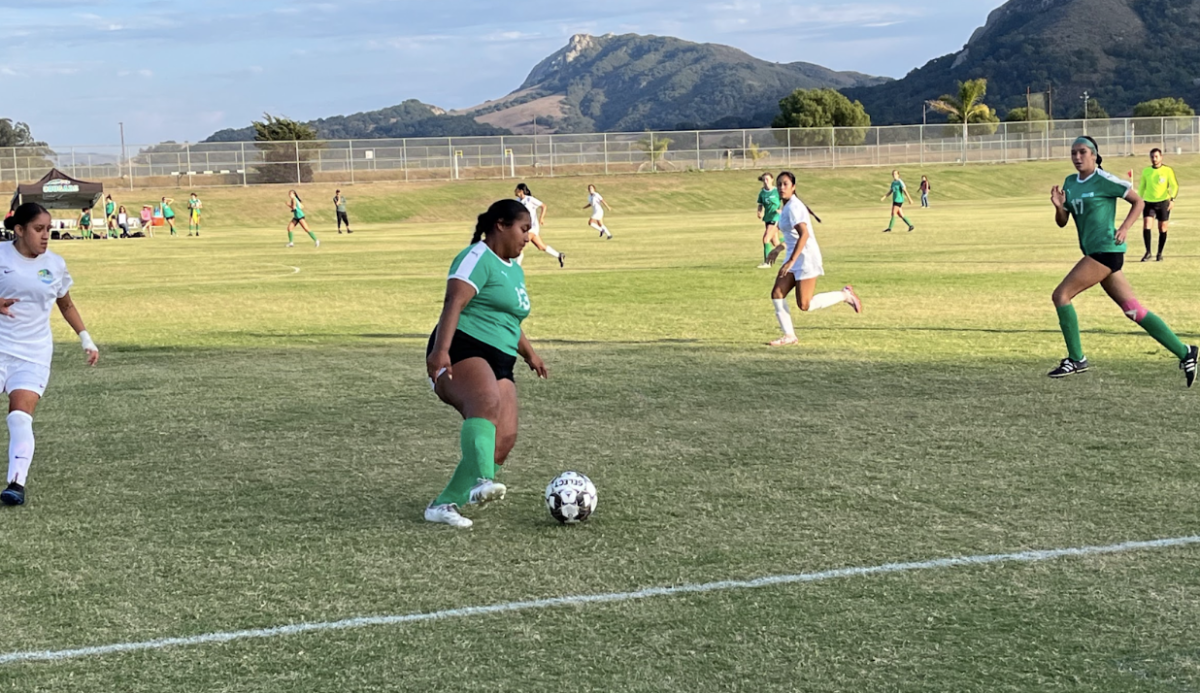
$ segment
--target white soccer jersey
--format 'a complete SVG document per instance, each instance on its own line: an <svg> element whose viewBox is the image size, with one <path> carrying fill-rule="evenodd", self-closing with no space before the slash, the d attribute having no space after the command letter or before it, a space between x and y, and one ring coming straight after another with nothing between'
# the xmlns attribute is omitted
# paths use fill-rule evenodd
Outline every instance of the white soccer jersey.
<svg viewBox="0 0 1200 693"><path fill-rule="evenodd" d="M539 228L538 209L544 206L544 203L532 196L527 195L519 200L529 212L531 219L531 228L530 233L539 233Z"/></svg>
<svg viewBox="0 0 1200 693"><path fill-rule="evenodd" d="M0 243L0 298L16 298L20 301L11 307L12 318L0 316L0 353L46 366L50 366L53 350L53 341L50 323L50 315L57 299L67 294L73 283L64 259L50 250L36 258L27 258L19 253L12 242Z"/></svg>
<svg viewBox="0 0 1200 693"><path fill-rule="evenodd" d="M602 218L604 214L604 210L602 205L603 197L598 192L589 194L588 202L592 205L592 218Z"/></svg>
<svg viewBox="0 0 1200 693"><path fill-rule="evenodd" d="M823 261L820 249L816 239L811 218L806 206L798 196L794 195L781 209L778 227L784 238L786 249L786 258L790 258L800 238L800 233L795 227L804 222L808 227L809 233L805 246L800 250L792 270L798 278L807 278L823 274Z"/></svg>

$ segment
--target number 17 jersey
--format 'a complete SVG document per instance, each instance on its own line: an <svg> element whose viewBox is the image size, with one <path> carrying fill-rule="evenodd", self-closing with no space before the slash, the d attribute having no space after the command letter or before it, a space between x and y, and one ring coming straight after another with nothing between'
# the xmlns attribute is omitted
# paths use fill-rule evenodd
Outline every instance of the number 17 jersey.
<svg viewBox="0 0 1200 693"><path fill-rule="evenodd" d="M510 355L516 356L521 332L521 323L530 313L531 305L525 286L523 269L519 264L501 259L483 242L478 242L461 251L452 264L448 279L458 279L471 285L478 292L467 304L461 313L458 325L459 330Z"/></svg>
<svg viewBox="0 0 1200 693"><path fill-rule="evenodd" d="M1062 188L1066 196L1066 208L1074 219L1082 252L1085 256L1100 253L1126 253L1126 244L1116 242L1116 231L1115 220L1117 199L1123 199L1133 185L1099 168L1087 179L1080 179L1078 174L1067 177Z"/></svg>

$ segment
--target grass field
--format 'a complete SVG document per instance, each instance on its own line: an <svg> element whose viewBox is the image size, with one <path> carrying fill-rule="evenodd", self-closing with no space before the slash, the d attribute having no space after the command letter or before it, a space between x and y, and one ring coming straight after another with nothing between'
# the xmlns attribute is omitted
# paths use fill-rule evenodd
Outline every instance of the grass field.
<svg viewBox="0 0 1200 693"><path fill-rule="evenodd" d="M1045 192L1071 170L1060 163L934 170L934 208L912 211L918 232L884 235L886 171L803 172L800 191L826 221L816 229L826 261L825 290L853 282L867 307L861 317L843 306L794 317L802 345L780 351L762 345L777 334L768 294L773 273L759 270L752 174L698 174L602 179L615 241L601 241L586 227L580 179L530 183L551 209L543 237L568 255L566 270L533 252L525 262L534 313L525 327L552 370L549 382L519 372L523 432L503 478L511 495L466 532L426 525L420 515L456 462L458 420L423 383L424 342L439 312L445 269L470 238L470 218L511 183L344 187L358 225L352 237L330 233L332 187L303 190L324 245L284 249L285 188L207 191L204 237L58 244L77 282L73 294L102 349L101 366L88 370L59 318L54 380L37 418L38 445L27 507L2 511L0 653L62 649L236 630L971 555L1196 535L1200 518L1198 403L1172 358L1097 291L1077 301L1092 373L1059 383L1044 376L1065 353L1049 293L1079 254L1073 232L1055 228ZM529 690L554 687L582 691L1200 691L1200 550L1193 546L1022 564L1010 562L482 616L0 666L0 690L93 691ZM1184 186L1166 262L1126 265L1140 299L1192 343L1200 339L1199 161L1177 166ZM585 526L558 527L544 511L540 495L548 479L568 467L588 473L599 487L600 509Z"/></svg>

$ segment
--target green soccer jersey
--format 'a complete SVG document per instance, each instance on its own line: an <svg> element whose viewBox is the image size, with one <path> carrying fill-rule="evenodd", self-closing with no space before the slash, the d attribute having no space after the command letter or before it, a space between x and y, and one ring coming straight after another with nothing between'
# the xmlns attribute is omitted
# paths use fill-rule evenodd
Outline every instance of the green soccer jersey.
<svg viewBox="0 0 1200 693"><path fill-rule="evenodd" d="M1066 208L1073 218L1077 229L1081 249L1084 255L1100 253L1126 253L1126 244L1116 242L1115 216L1117 199L1123 199L1132 185L1101 169L1097 169L1090 177L1081 180L1077 174L1066 178L1063 187L1066 197Z"/></svg>
<svg viewBox="0 0 1200 693"><path fill-rule="evenodd" d="M529 315L531 304L525 287L523 270L520 265L500 258L482 241L462 250L452 264L448 278L462 280L474 287L477 293L463 309L458 324L458 330L515 357L521 333L521 323Z"/></svg>
<svg viewBox="0 0 1200 693"><path fill-rule="evenodd" d="M905 200L904 194L905 192L905 184L900 180L893 180L891 184L891 194L893 203L898 204L902 204Z"/></svg>
<svg viewBox="0 0 1200 693"><path fill-rule="evenodd" d="M105 204L105 211L107 216L113 216L115 209L115 204L110 202Z"/></svg>
<svg viewBox="0 0 1200 693"><path fill-rule="evenodd" d="M781 206L781 200L777 189L771 188L761 190L758 197L758 205L762 206L763 210L763 222L771 224L777 223Z"/></svg>

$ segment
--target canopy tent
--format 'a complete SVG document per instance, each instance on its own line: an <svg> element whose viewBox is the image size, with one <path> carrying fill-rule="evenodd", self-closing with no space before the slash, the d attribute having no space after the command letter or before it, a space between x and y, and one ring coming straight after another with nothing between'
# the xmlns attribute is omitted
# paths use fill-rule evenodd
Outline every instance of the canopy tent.
<svg viewBox="0 0 1200 693"><path fill-rule="evenodd" d="M19 185L12 199L10 209L14 209L25 202L36 202L48 209L81 209L85 207L93 207L99 203L103 192L103 184L98 182L88 182L75 179L53 167L48 173L35 183Z"/></svg>

